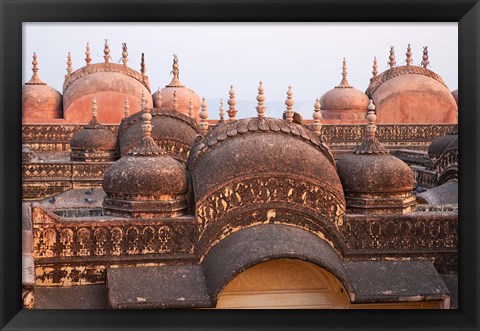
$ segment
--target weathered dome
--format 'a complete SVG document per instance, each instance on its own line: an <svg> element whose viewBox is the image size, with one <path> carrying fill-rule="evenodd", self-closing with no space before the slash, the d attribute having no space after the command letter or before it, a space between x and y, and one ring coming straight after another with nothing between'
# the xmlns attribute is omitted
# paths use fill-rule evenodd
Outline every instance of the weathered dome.
<svg viewBox="0 0 480 331"><path fill-rule="evenodd" d="M173 158L167 155L165 151L158 146L150 136L151 126L150 122L152 117L148 111L142 114L144 135L130 152L108 168L103 179L103 188L106 194L103 205L107 213L124 216L139 217L173 217L183 215L188 207L187 202L188 178L185 166Z"/></svg>
<svg viewBox="0 0 480 331"><path fill-rule="evenodd" d="M89 114L84 112L90 101L93 94L102 105L110 111L99 114L99 122L110 124L118 124L123 117L123 106L125 98L128 98L131 106L130 112L133 113L140 111L140 101L143 92L147 97L147 102L150 107L153 103L150 96L151 94L148 79L145 73L145 66L143 54L142 55L142 68L140 73L129 67L128 68L126 58L123 64L114 63L110 63L110 58L108 44L105 45L105 63L100 63L90 64L90 58L87 54L87 65L71 73L66 75L63 87L64 95L63 101L64 117L67 123L83 123L89 120Z"/></svg>
<svg viewBox="0 0 480 331"><path fill-rule="evenodd" d="M85 162L100 161L104 162L113 161L117 158L117 136L109 129L100 124L97 119L96 105L95 97L92 104L93 114L91 121L81 129L75 132L72 136L70 143L71 154L70 155L72 161L87 161Z"/></svg>
<svg viewBox="0 0 480 331"><path fill-rule="evenodd" d="M188 115L191 110L191 117L198 121L201 101L199 96L196 92L182 84L179 79L179 73L178 60L176 55L174 55L173 69L172 71L173 77L171 82L162 89L154 93L152 97L154 106L156 108L171 110L174 110Z"/></svg>
<svg viewBox="0 0 480 331"><path fill-rule="evenodd" d="M331 124L351 124L363 122L368 104L368 97L361 91L350 85L347 79L346 63L344 58L343 67L342 80L338 86L322 95L320 99L322 117Z"/></svg>
<svg viewBox="0 0 480 331"><path fill-rule="evenodd" d="M458 125L455 125L453 130L445 135L438 137L432 141L428 149L428 154L430 158L435 159L439 158L443 153L449 149L458 148Z"/></svg>
<svg viewBox="0 0 480 331"><path fill-rule="evenodd" d="M58 91L51 87L50 87L38 77L37 57L34 52L33 59L33 69L32 67L33 74L32 78L22 88L22 113L24 121L31 119L43 119L45 120L62 118L63 114L62 101L62 95Z"/></svg>
<svg viewBox="0 0 480 331"><path fill-rule="evenodd" d="M422 67L412 65L411 51L410 46L407 51L407 65L403 66L396 66L394 53L392 46L390 58L390 68L382 73L372 78L368 87L366 93L375 103L377 109L378 123L399 124L416 124L455 123L457 110L457 105L453 96L440 76L427 68L428 64L428 52L424 47L424 55L422 63Z"/></svg>
<svg viewBox="0 0 480 331"><path fill-rule="evenodd" d="M199 130L196 124L195 120L186 115L176 111L164 109L152 109L152 128L151 136L160 147L162 148L171 156L182 162L186 163L190 149L194 142L195 136L199 135ZM142 134L142 120L141 122L142 111L130 116L122 121L119 130L119 138L120 156L126 155L131 148L137 143Z"/></svg>
<svg viewBox="0 0 480 331"><path fill-rule="evenodd" d="M409 166L401 160L391 155L380 143L374 134L376 128L374 124L375 116L373 112L374 108L369 106L367 136L361 144L354 150L353 154L342 157L337 161L337 171L343 186L347 203L347 211L366 214L370 213L375 214L404 213L410 211L415 202L412 192L414 182L413 173Z"/></svg>

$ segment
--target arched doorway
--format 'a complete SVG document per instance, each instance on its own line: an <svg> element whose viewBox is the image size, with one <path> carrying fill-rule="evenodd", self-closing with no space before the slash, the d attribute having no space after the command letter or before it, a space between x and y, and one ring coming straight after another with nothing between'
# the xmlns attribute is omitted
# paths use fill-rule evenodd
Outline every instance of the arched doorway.
<svg viewBox="0 0 480 331"><path fill-rule="evenodd" d="M247 269L232 279L219 295L216 309L223 309L426 309L439 308L440 303L435 301L367 304L351 304L345 289L341 282L332 274L324 269L312 263L296 259L283 259L265 261Z"/></svg>

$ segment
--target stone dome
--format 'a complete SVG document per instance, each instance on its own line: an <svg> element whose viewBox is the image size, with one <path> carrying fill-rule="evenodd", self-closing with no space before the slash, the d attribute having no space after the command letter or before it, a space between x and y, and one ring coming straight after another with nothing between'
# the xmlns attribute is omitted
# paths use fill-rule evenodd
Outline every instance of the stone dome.
<svg viewBox="0 0 480 331"><path fill-rule="evenodd" d="M368 97L361 91L351 86L347 79L346 63L344 58L343 66L342 79L339 85L325 93L321 97L320 99L322 118L332 124L350 124L361 123L363 122L368 104Z"/></svg>
<svg viewBox="0 0 480 331"><path fill-rule="evenodd" d="M70 155L72 161L82 161L89 162L100 161L104 162L113 161L117 158L117 136L109 129L100 124L97 119L96 108L96 102L94 98L92 107L93 109L93 115L91 121L81 129L75 132L72 136L70 143L71 154Z"/></svg>
<svg viewBox="0 0 480 331"><path fill-rule="evenodd" d="M431 159L437 159L446 151L453 148L458 148L458 125L455 125L453 130L445 135L438 137L432 141L428 149L428 154Z"/></svg>
<svg viewBox="0 0 480 331"><path fill-rule="evenodd" d="M47 84L40 79L38 75L37 58L36 54L34 52L33 59L32 78L22 88L22 110L23 120L36 119L41 119L45 120L52 119L58 119L63 117L62 96L60 92L53 88L48 86Z"/></svg>
<svg viewBox="0 0 480 331"><path fill-rule="evenodd" d="M373 110L369 110L367 117L369 124L367 128L367 136L361 144L354 150L353 154L341 157L337 162L337 170L344 189L347 205L347 210L353 213L372 214L386 214L403 213L411 211L415 203L412 193L414 181L413 172L406 163L390 154L374 136L375 130Z"/></svg>
<svg viewBox="0 0 480 331"><path fill-rule="evenodd" d="M390 69L387 70L372 78L368 87L366 93L375 103L377 109L378 123L389 124L425 124L448 123L455 123L457 110L457 105L453 96L440 76L427 68L428 64L428 54L425 47L422 66L416 66L412 65L411 51L409 46L407 53L407 65L401 66L396 66L395 58L392 47L390 58Z"/></svg>
<svg viewBox="0 0 480 331"><path fill-rule="evenodd" d="M87 64L83 67L66 75L63 87L63 101L64 117L67 123L85 123L90 118L89 114L84 112L91 99L92 95L96 97L98 102L110 110L99 115L99 121L106 124L118 124L123 117L124 102L127 97L131 106L130 110L131 114L140 111L141 96L143 94L147 96L147 103L151 107L153 103L151 99L151 95L149 83L146 74L144 57L142 53L142 64L141 73L127 66L128 59L124 58L124 64L111 63L110 58L108 44L105 45L105 63L90 63L91 60L88 54L86 59Z"/></svg>
<svg viewBox="0 0 480 331"><path fill-rule="evenodd" d="M143 117L144 136L140 138L137 144L127 155L114 163L106 170L103 181L103 188L106 194L103 205L108 214L136 217L174 217L183 215L188 207L187 203L188 179L186 168L182 163L167 155L165 151L157 145L150 136L151 126L150 122L152 118L150 112L144 112Z"/></svg>
<svg viewBox="0 0 480 331"><path fill-rule="evenodd" d="M165 150L167 154L184 163L186 163L192 144L193 145L195 137L200 133L195 120L184 114L176 111L163 109L152 109L152 129L151 136L159 146ZM142 113L140 112L130 116L122 121L119 130L119 138L120 156L126 155L137 142L142 135L142 123L141 119Z"/></svg>
<svg viewBox="0 0 480 331"><path fill-rule="evenodd" d="M179 79L179 73L178 60L176 55L174 55L173 69L172 71L173 77L171 82L163 88L155 92L152 96L154 108L157 108L169 110L175 110L187 115L189 114L189 109L191 106L191 117L198 121L201 101L200 96L196 92L182 84Z"/></svg>

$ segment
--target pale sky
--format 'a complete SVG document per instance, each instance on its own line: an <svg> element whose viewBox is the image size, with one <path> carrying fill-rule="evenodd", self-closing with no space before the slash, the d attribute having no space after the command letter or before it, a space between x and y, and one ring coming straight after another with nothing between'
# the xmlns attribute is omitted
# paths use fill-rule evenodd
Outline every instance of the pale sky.
<svg viewBox="0 0 480 331"><path fill-rule="evenodd" d="M266 98L267 117L269 102L277 103L270 108L278 110L285 99L288 86L292 85L298 107L303 102L313 105L315 100L340 82L343 56L347 59L349 83L363 92L367 88L372 70L373 57L377 56L380 73L388 68L387 64L390 45L395 47L397 65L405 65L407 43L411 44L414 64L419 65L422 59L423 46L428 46L431 69L441 76L451 91L458 88L458 23L449 23L23 23L23 82L30 80L32 53L37 51L40 78L61 92L66 69L67 53L71 51L74 70L85 65L85 44L90 42L92 62L103 62L104 39L108 39L113 63L121 60L122 42L127 42L129 57L129 66L139 71L141 52L145 53L146 65L152 92L169 83L173 54L178 54L181 82L209 101L209 111L213 118L217 118L211 108L218 109L218 98L228 99L229 85L234 84L237 100L255 102L259 80L263 80Z"/></svg>

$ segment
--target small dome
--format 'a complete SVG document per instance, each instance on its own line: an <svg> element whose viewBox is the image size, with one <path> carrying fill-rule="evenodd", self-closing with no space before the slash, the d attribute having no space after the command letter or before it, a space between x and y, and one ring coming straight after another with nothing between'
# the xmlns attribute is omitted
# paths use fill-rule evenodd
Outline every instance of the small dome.
<svg viewBox="0 0 480 331"><path fill-rule="evenodd" d="M455 125L453 130L445 135L435 138L431 144L428 149L428 154L430 158L435 159L439 158L444 152L450 149L454 148L458 148L458 125Z"/></svg>
<svg viewBox="0 0 480 331"><path fill-rule="evenodd" d="M106 128L97 121L96 114L96 101L94 97L92 105L93 115L91 121L81 129L74 133L70 141L71 157L71 161L85 161L89 162L94 161L100 161L104 162L113 161L117 158L117 136L110 130Z"/></svg>
<svg viewBox="0 0 480 331"><path fill-rule="evenodd" d="M345 58L343 64L342 80L338 86L322 95L320 99L321 109L323 118L331 123L338 124L349 124L360 123L364 121L365 112L368 105L368 97L361 91L350 85L347 79L346 65Z"/></svg>
<svg viewBox="0 0 480 331"><path fill-rule="evenodd" d="M103 205L107 213L123 216L140 217L173 217L183 215L188 207L187 203L188 179L186 168L182 163L167 155L165 151L158 146L150 136L152 115L148 112L142 114L144 135L133 149L124 157L117 161L106 170L103 180L103 188L106 194Z"/></svg>
<svg viewBox="0 0 480 331"><path fill-rule="evenodd" d="M32 67L33 74L32 78L22 88L22 111L24 120L33 119L57 119L63 117L62 96L58 91L51 87L50 87L38 77L37 57L34 52L33 59L33 69Z"/></svg>
<svg viewBox="0 0 480 331"><path fill-rule="evenodd" d="M198 121L201 101L200 96L196 92L182 84L179 79L178 57L174 54L173 67L172 71L173 75L172 81L162 89L156 92L152 95L154 107L155 108L170 110L174 110L189 115L189 108L191 107L191 117Z"/></svg>
<svg viewBox="0 0 480 331"><path fill-rule="evenodd" d="M380 143L374 134L376 129L374 122L376 117L371 107L369 106L367 133L367 137L355 150L353 154L340 158L337 163L337 170L346 196L347 210L354 213L370 214L381 214L404 213L410 211L415 202L412 192L414 183L413 172L405 162L391 155Z"/></svg>

